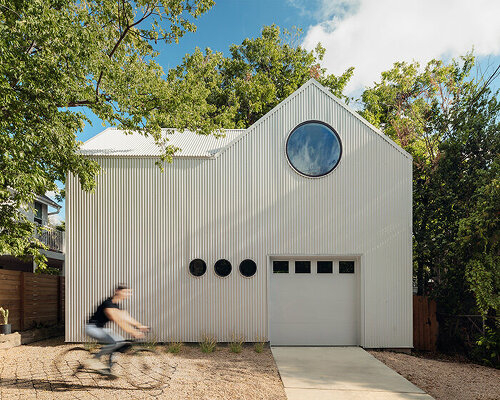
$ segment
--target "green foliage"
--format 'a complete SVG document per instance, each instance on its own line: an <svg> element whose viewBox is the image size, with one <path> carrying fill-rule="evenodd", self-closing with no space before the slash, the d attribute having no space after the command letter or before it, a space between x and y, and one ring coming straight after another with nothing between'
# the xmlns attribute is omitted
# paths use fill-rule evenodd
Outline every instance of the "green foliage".
<svg viewBox="0 0 500 400"><path fill-rule="evenodd" d="M2 318L4 326L5 325L9 324L8 323L9 314L9 310L2 307L0 307L0 315Z"/></svg>
<svg viewBox="0 0 500 400"><path fill-rule="evenodd" d="M229 344L229 348L230 352L237 353L241 353L244 341L244 338L242 337L235 337L233 334L233 338L232 340Z"/></svg>
<svg viewBox="0 0 500 400"><path fill-rule="evenodd" d="M491 309L497 313L500 309L500 295L497 293L500 286L500 259L499 255L485 254L474 256L467 264L466 277L471 289L475 296L477 307L481 315L486 317Z"/></svg>
<svg viewBox="0 0 500 400"><path fill-rule="evenodd" d="M474 58L471 53L461 58L462 63L454 59L448 66L439 60L430 60L421 72L419 63L396 62L391 70L382 73L381 82L365 90L362 95L363 109L361 113L368 121L381 129L413 156L414 160L420 167L435 163L440 152L439 145L448 131L447 123L453 110L453 106L474 86L470 79L470 73L474 63Z"/></svg>
<svg viewBox="0 0 500 400"><path fill-rule="evenodd" d="M144 340L140 342L140 346L143 348L150 350L155 350L158 344L158 338L154 335L148 335Z"/></svg>
<svg viewBox="0 0 500 400"><path fill-rule="evenodd" d="M342 93L353 72L351 67L339 77L326 73L326 69L320 67L320 63L325 51L319 44L314 51L308 51L292 43L295 37L289 32L282 33L278 26L264 26L260 37L246 39L239 45L231 45L230 56L226 57L221 53L207 49L203 52L197 48L193 54L187 54L179 67L169 73L168 79L176 88L176 96L181 102L183 96L191 96L190 91L196 91L206 97L206 112L225 128L246 128L252 124L286 98L311 78L315 78L337 96L349 101Z"/></svg>
<svg viewBox="0 0 500 400"><path fill-rule="evenodd" d="M55 229L59 231L64 232L66 231L65 221L63 221L59 222L56 226Z"/></svg>
<svg viewBox="0 0 500 400"><path fill-rule="evenodd" d="M167 352L175 354L177 354L181 352L183 345L183 343L182 342L172 341L168 344L167 348Z"/></svg>
<svg viewBox="0 0 500 400"><path fill-rule="evenodd" d="M55 181L65 182L68 173L77 175L83 190L93 190L99 169L97 163L80 155L76 135L89 121L84 110L90 110L106 124L152 136L159 142L164 142L159 129L165 126L180 126L207 133L216 127L203 108L204 102L203 94L193 90L180 101L174 96L175 90L166 80L162 69L154 60L158 54L153 47L158 41L177 42L184 34L195 30L194 20L214 4L213 0L163 0L157 1L29 0L8 1L0 0L0 94L2 101L0 110L0 254L32 255L42 268L46 261L39 251L41 243L34 238L35 228L20 209L33 203L35 196L56 189ZM166 145L162 160L169 161L175 149Z"/></svg>
<svg viewBox="0 0 500 400"><path fill-rule="evenodd" d="M479 347L476 351L477 355L477 358L481 358L483 362L489 365L496 366L500 365L500 329L493 329L486 326L484 335L476 342Z"/></svg>
<svg viewBox="0 0 500 400"><path fill-rule="evenodd" d="M256 342L254 345L254 349L256 353L262 353L264 349L265 344L266 343L262 341L260 342Z"/></svg>
<svg viewBox="0 0 500 400"><path fill-rule="evenodd" d="M96 340L92 339L91 340L84 342L84 349L89 352L95 354L93 353L97 353L99 351L101 346Z"/></svg>
<svg viewBox="0 0 500 400"><path fill-rule="evenodd" d="M213 336L205 335L202 338L201 342L199 344L200 348L203 353L211 353L216 350L217 341L216 340Z"/></svg>
<svg viewBox="0 0 500 400"><path fill-rule="evenodd" d="M468 216L459 221L458 237L459 243L468 257L468 261L466 265L466 278L475 297L478 310L485 319L491 311L498 317L500 314L500 296L499 291L500 283L500 159L497 153L497 157L493 162L491 168L483 173L481 179L483 185L478 188L471 199L472 208Z"/></svg>

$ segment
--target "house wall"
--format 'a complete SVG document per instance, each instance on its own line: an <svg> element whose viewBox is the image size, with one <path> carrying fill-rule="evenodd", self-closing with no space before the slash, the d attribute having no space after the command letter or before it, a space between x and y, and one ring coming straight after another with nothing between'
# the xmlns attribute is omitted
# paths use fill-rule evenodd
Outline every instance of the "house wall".
<svg viewBox="0 0 500 400"><path fill-rule="evenodd" d="M82 193L75 177L69 177L67 187L66 217L69 240L67 246L66 341L83 340L83 324L97 301L110 294L114 283L125 281L134 286L135 296L126 306L132 314L151 326L158 340L198 341L202 334L215 335L219 341L230 341L234 335L242 335L249 341L268 337L268 255L361 255L361 320L360 345L367 347L412 347L411 216L411 158L381 136L316 85L306 85L251 127L248 133L237 140L215 158L176 159L161 172L153 158L96 157L102 168L95 193ZM330 124L338 133L343 143L343 156L338 166L331 174L319 179L301 177L288 165L284 148L287 136L296 125L307 120L320 120ZM215 276L212 265L220 258L227 258L233 264L233 271L226 279ZM200 278L191 277L187 266L193 258L201 258L207 262L208 272ZM259 270L253 278L245 278L238 271L239 262L248 257L256 261Z"/></svg>
<svg viewBox="0 0 500 400"><path fill-rule="evenodd" d="M27 217L29 221L33 222L34 220L34 216L35 214L33 209L34 205L34 202L30 207L26 207L22 209L22 211ZM46 225L48 222L48 205L44 203L40 202L42 205L42 225Z"/></svg>

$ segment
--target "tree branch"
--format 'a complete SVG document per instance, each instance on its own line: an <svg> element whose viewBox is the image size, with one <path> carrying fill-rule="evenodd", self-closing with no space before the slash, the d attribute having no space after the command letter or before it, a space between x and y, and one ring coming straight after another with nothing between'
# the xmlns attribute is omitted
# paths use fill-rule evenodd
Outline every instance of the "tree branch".
<svg viewBox="0 0 500 400"><path fill-rule="evenodd" d="M77 101L71 102L66 105L66 107L77 107L87 105L92 105L96 103L96 101L82 100L81 101Z"/></svg>
<svg viewBox="0 0 500 400"><path fill-rule="evenodd" d="M111 59L121 43L126 36L130 29L139 24L149 17L153 13L154 9L147 8L143 16L137 21L132 24L126 26L110 53L108 55L109 59ZM99 87L102 80L103 75L103 71L101 71L96 85L96 100L99 96ZM118 21L120 17L118 14Z"/></svg>

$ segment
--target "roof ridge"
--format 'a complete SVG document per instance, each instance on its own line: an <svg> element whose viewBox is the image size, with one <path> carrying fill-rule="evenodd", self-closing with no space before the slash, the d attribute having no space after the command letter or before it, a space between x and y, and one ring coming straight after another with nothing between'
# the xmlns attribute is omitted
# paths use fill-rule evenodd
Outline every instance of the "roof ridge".
<svg viewBox="0 0 500 400"><path fill-rule="evenodd" d="M101 135L109 130L113 129L117 129L114 127L108 127L94 136L91 137L82 143L84 145L90 142Z"/></svg>
<svg viewBox="0 0 500 400"><path fill-rule="evenodd" d="M314 78L310 78L310 79L285 99L274 107L258 120L246 129L247 132L235 138L226 145L223 150L213 156L218 156L224 152L230 147L250 133L253 127L261 123L272 115L280 108L304 91L311 85L322 91L344 109L367 126L390 145L393 147L406 157L412 159L412 156L400 146L385 135L382 131L371 124L354 110L346 104L322 85Z"/></svg>
<svg viewBox="0 0 500 400"><path fill-rule="evenodd" d="M315 86L333 99L343 108L366 125L372 130L376 132L380 136L404 155L412 159L413 158L410 154L386 135L378 128L373 125L357 112L332 93L326 88L318 82L316 80L312 79Z"/></svg>
<svg viewBox="0 0 500 400"><path fill-rule="evenodd" d="M310 78L309 80L287 97L251 125L245 129L246 133L243 134L229 142L221 151L214 156L214 157L218 156L224 152L230 147L231 147L237 142L247 135L248 135L252 127L260 123L271 116L274 112L289 102L295 97L297 96L309 86L314 82L316 82L314 78Z"/></svg>

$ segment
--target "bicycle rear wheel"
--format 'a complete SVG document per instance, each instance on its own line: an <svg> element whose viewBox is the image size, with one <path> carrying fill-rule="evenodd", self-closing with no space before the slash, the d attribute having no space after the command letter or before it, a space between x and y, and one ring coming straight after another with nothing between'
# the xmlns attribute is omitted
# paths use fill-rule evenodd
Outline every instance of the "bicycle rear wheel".
<svg viewBox="0 0 500 400"><path fill-rule="evenodd" d="M90 377L91 372L85 370L82 365L85 360L91 357L91 355L83 346L78 346L69 349L62 352L55 358L54 363L56 371L61 379L61 382L65 383L67 389L73 385L79 385L88 378L88 383L95 382Z"/></svg>
<svg viewBox="0 0 500 400"><path fill-rule="evenodd" d="M157 350L142 348L135 348L133 347L126 352L120 355L114 367L116 374L125 378L129 384L138 389L157 389L164 385L169 371L170 371L170 366Z"/></svg>

